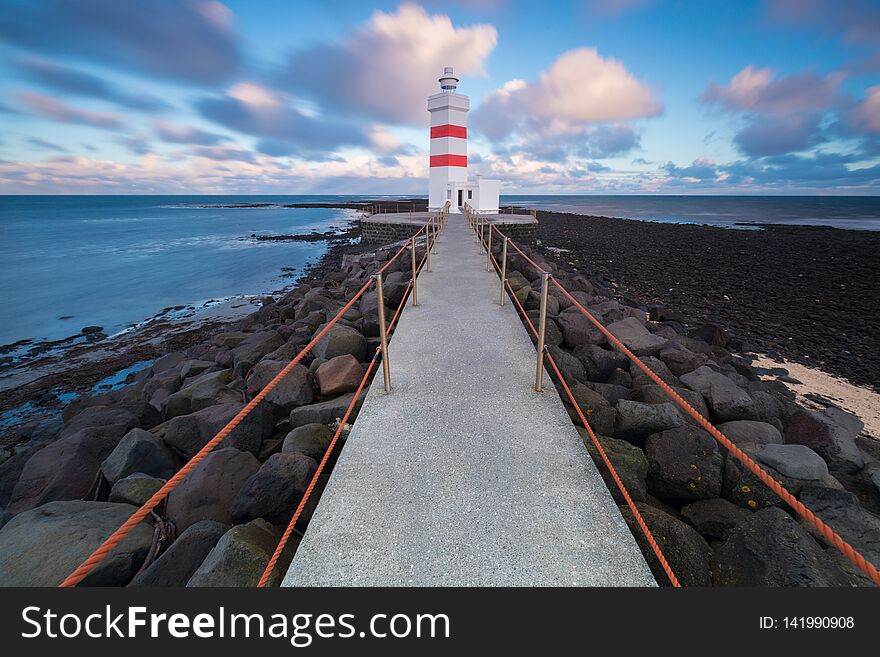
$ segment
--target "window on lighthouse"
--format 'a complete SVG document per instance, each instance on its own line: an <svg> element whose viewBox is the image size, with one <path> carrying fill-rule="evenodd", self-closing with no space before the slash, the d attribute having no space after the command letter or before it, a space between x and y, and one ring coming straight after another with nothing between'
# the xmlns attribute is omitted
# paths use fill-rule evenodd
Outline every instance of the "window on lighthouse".
<svg viewBox="0 0 880 657"><path fill-rule="evenodd" d="M468 198L469 200L473 198L473 192L472 190L468 190Z"/></svg>

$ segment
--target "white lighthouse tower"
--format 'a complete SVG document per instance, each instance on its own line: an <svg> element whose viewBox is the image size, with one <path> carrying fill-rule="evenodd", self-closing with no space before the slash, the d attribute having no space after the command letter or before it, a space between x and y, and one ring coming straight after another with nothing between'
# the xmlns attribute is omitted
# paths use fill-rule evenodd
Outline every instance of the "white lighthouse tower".
<svg viewBox="0 0 880 657"><path fill-rule="evenodd" d="M468 181L467 168L467 113L469 109L469 98L456 91L459 79L455 76L452 67L445 67L443 75L439 80L441 91L428 97L427 106L430 115L429 210L440 210L448 200L451 212L458 213L466 203L478 212L497 212L500 181L482 179L479 175L473 180Z"/></svg>

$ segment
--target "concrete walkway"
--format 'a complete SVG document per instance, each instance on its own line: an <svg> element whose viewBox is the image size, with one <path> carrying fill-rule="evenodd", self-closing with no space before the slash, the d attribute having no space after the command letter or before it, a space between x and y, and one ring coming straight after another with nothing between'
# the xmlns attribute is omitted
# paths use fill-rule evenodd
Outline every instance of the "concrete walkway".
<svg viewBox="0 0 880 657"><path fill-rule="evenodd" d="M418 307L406 306L389 347L393 391L385 394L380 369L282 585L287 586L572 586L653 586L656 582L569 418L547 374L543 394L533 391L535 350L511 303L499 306L499 278L485 270L485 259L461 215L452 215L432 257L432 273L423 270L418 279Z"/></svg>

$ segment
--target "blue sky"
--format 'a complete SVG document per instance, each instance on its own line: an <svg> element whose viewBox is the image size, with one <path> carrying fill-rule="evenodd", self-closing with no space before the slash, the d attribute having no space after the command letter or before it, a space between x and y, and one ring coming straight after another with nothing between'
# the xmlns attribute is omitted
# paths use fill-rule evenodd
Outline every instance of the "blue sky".
<svg viewBox="0 0 880 657"><path fill-rule="evenodd" d="M109 0L11 0L0 16L0 193L261 193L418 194L426 191L428 137L425 101L444 65L453 65L461 78L459 90L470 96L469 145L471 170L504 180L504 193L576 193L877 194L880 190L880 0L781 0L702 2L682 0L579 0L541 3L498 0L400 2L155 0L120 2Z"/></svg>

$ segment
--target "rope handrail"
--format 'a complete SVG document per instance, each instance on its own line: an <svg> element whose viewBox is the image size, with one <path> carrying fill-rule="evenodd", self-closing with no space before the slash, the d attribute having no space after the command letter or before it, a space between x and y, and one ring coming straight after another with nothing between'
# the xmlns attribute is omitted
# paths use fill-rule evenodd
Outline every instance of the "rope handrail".
<svg viewBox="0 0 880 657"><path fill-rule="evenodd" d="M756 462L738 447L707 419L695 409L630 350L570 294L556 279L551 277L550 281L591 323L597 327L611 344L617 348L655 383L683 410L762 482L786 503L871 580L876 585L880 586L880 570L870 562L805 505L801 502ZM519 251L512 239L508 238L499 229L495 230ZM547 273L528 258L525 258L542 273ZM512 298L516 299L509 284Z"/></svg>
<svg viewBox="0 0 880 657"><path fill-rule="evenodd" d="M283 534L258 583L257 587L265 587L306 505L331 455L347 421L366 383L369 378L381 352L381 348L377 348L372 359L361 380L330 442L327 447L321 460L294 512ZM386 336L390 334L406 302L408 293L412 286L411 281L405 289L401 300L386 330Z"/></svg>
<svg viewBox="0 0 880 657"><path fill-rule="evenodd" d="M546 356L568 397L612 477L645 537L671 583L673 587L680 587L679 581L670 565L623 482L602 446L555 362L552 355L548 352ZM509 282L505 282L511 297L519 309L533 334L537 338L538 332L512 288Z"/></svg>
<svg viewBox="0 0 880 657"><path fill-rule="evenodd" d="M60 589L74 587L85 579L128 534L158 506L183 479L218 445L237 427L294 368L302 359L330 330L354 304L373 284L375 279L370 278L358 291L337 313L333 318L275 377L223 427L174 475L97 548L69 575L59 584ZM406 249L410 242L415 243L415 237L425 230L426 237L430 234L426 223L411 237L379 271L381 274Z"/></svg>

